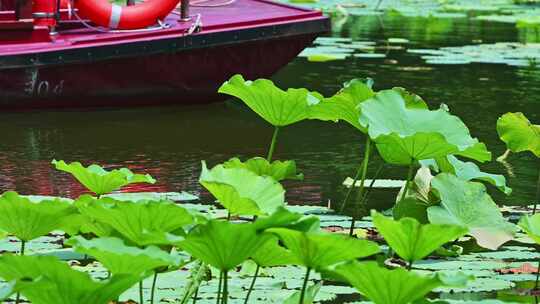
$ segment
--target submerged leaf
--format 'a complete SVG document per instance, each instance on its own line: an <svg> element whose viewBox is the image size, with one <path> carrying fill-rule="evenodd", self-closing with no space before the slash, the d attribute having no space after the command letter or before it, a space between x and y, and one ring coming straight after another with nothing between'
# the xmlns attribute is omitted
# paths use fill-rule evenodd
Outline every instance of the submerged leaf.
<svg viewBox="0 0 540 304"><path fill-rule="evenodd" d="M53 159L52 163L56 169L70 173L82 184L89 190L99 196L100 195L106 194L132 183L147 183L154 184L156 181L149 175L135 174L126 168L116 169L111 171L107 171L101 167L95 164L85 167L80 162L74 162L67 164L62 160L58 161Z"/></svg>
<svg viewBox="0 0 540 304"><path fill-rule="evenodd" d="M258 249L268 240L269 236L257 232L255 225L248 223L242 223L238 224L225 221L211 220L205 224L197 226L188 234L184 240L178 243L181 248L193 256L212 266L217 268L222 271L228 271L239 265L250 257L254 255Z"/></svg>
<svg viewBox="0 0 540 304"><path fill-rule="evenodd" d="M372 255L379 252L379 248L377 244L370 241L357 239L342 235L329 233L313 232L302 232L285 228L273 228L266 231L276 234L282 241L285 245L298 260L301 265L310 268L320 271L339 262L343 262Z"/></svg>
<svg viewBox="0 0 540 304"><path fill-rule="evenodd" d="M112 237L106 238L97 238L88 240L80 236L76 236L69 239L66 244L72 246L76 252L87 254L93 257L98 261L113 274L133 274L140 275L146 272L154 270L159 267L178 266L182 263L180 257L168 253L154 246L150 246L142 249L125 245L124 241L120 239Z"/></svg>
<svg viewBox="0 0 540 304"><path fill-rule="evenodd" d="M241 168L246 169L260 176L269 176L278 182L282 180L303 180L304 176L300 173L297 173L296 162L291 160L283 161L276 160L271 163L266 159L259 157L255 157L249 159L244 162L237 158L233 158L223 163L223 167L228 169L233 168Z"/></svg>
<svg viewBox="0 0 540 304"><path fill-rule="evenodd" d="M374 140L381 155L387 162L400 165L407 165L417 160L442 157L451 154L461 155L481 161L491 160L491 154L487 151L485 146L476 139L471 137L468 129L459 118L442 109L431 111L427 109L415 108L408 108L402 95L394 90L386 90L378 93L372 98L360 104L361 114L359 122L363 127L368 128L369 136Z"/></svg>
<svg viewBox="0 0 540 304"><path fill-rule="evenodd" d="M456 286L464 286L470 277L461 274L451 277L445 275L439 274L428 276L423 276L411 271L407 271L402 268L391 270L378 266L376 262L367 262L361 263L353 261L336 267L335 271L346 279L357 289L364 295L376 304L409 304L422 298L434 289L440 286L451 285Z"/></svg>
<svg viewBox="0 0 540 304"><path fill-rule="evenodd" d="M193 223L194 219L192 215L184 208L170 201L146 201L144 200L136 202L124 201L119 201L109 198L105 198L97 200L87 197L83 197L77 201L80 212L89 218L113 228L122 236L139 246L154 245L163 245L172 244L178 240L178 236L172 235L178 232L183 233L181 229L185 226Z"/></svg>
<svg viewBox="0 0 540 304"><path fill-rule="evenodd" d="M422 259L446 243L462 236L467 233L467 229L461 226L446 224L442 225L432 224L423 225L413 218L403 218L399 221L395 221L372 210L371 214L374 224L392 249L403 259L411 263Z"/></svg>
<svg viewBox="0 0 540 304"><path fill-rule="evenodd" d="M218 165L210 170L206 167L206 163L203 160L201 175L199 181L231 214L238 215L257 215L270 214L285 204L284 199L284 190L282 186L270 176L260 176L246 169L240 168L227 168L223 165Z"/></svg>
<svg viewBox="0 0 540 304"><path fill-rule="evenodd" d="M220 87L218 92L237 97L242 101L261 117L274 126L280 127L292 124L310 117L310 110L311 106L320 102L323 98L318 92L311 92L305 89L290 89L284 91L274 85L272 81L265 79L260 79L253 81L247 81L240 75L234 75Z"/></svg>
<svg viewBox="0 0 540 304"><path fill-rule="evenodd" d="M88 274L71 269L67 264L49 256L19 256L5 255L0 257L0 277L8 281L15 281L14 290L19 292L34 304L105 304L117 298L126 290L140 280L141 276L129 275L114 275L106 281L97 282L90 278Z"/></svg>
<svg viewBox="0 0 540 304"><path fill-rule="evenodd" d="M502 141L506 143L507 147L513 152L529 151L538 157L540 157L540 125L533 125L523 113L517 112L519 113L507 113L500 117L497 122L497 131Z"/></svg>
<svg viewBox="0 0 540 304"><path fill-rule="evenodd" d="M68 218L78 212L76 208L71 204L60 199L50 200L43 200L39 202L33 202L29 199L21 196L14 192L10 191L4 193L0 198L0 235L4 231L15 236L19 239L25 241L29 241L38 237L43 236L54 230L62 228Z"/></svg>
<svg viewBox="0 0 540 304"><path fill-rule="evenodd" d="M492 249L496 249L507 241L512 240L516 230L515 226L505 220L497 206L486 192L485 186L480 183L466 181L462 180L455 176L447 173L441 173L434 178L432 182L432 187L437 190L441 198L441 205L428 207L428 217L431 222L437 224L453 224L463 226L469 228L469 234L473 236L479 245L485 248Z"/></svg>

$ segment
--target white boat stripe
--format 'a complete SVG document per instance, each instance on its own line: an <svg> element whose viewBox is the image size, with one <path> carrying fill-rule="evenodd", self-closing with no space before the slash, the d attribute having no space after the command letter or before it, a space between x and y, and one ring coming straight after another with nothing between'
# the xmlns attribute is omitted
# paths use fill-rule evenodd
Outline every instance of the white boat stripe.
<svg viewBox="0 0 540 304"><path fill-rule="evenodd" d="M109 24L109 28L115 29L118 28L118 24L119 25L122 13L122 7L118 5L114 4L112 6L110 19Z"/></svg>

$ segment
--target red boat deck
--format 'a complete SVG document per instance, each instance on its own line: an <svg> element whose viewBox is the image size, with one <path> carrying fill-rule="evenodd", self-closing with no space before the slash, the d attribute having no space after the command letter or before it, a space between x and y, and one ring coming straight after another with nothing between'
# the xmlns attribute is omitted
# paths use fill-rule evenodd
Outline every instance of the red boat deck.
<svg viewBox="0 0 540 304"><path fill-rule="evenodd" d="M75 29L62 30L62 23L59 27L58 35L52 36L46 35L46 39L51 41L25 41L5 43L0 42L0 56L23 54L73 49L83 47L90 47L96 45L124 44L133 41L139 41L171 38L185 35L200 14L201 30L198 34L245 29L263 26L270 26L289 22L313 20L322 18L322 13L264 0L235 0L234 2L214 7L193 5L190 10L191 20L185 22L179 21L179 14L176 10L168 16L165 21L171 27L167 29L140 31L126 31L98 32L87 27ZM208 0L202 5L224 3L225 0ZM13 13L4 11L4 15Z"/></svg>

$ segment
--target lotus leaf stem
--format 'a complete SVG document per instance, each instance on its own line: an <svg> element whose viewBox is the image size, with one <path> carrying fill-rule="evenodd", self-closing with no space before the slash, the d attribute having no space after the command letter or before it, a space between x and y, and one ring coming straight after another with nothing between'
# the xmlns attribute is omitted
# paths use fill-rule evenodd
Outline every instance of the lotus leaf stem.
<svg viewBox="0 0 540 304"><path fill-rule="evenodd" d="M540 258L538 262L536 277L535 284L535 285L534 289L537 290L538 288L539 281L540 277Z"/></svg>
<svg viewBox="0 0 540 304"><path fill-rule="evenodd" d="M150 303L153 304L154 302L154 298L156 283L158 275L157 271L156 273L155 271L153 278L151 289Z"/></svg>
<svg viewBox="0 0 540 304"><path fill-rule="evenodd" d="M198 297L199 288L197 287L194 294L193 299L193 300L192 304L196 304Z"/></svg>
<svg viewBox="0 0 540 304"><path fill-rule="evenodd" d="M359 167L358 167L356 175L354 177L352 184L348 190L342 204L340 209L340 213L344 213L343 212L348 202L350 196L357 182L360 178L363 166L362 167L363 161Z"/></svg>
<svg viewBox="0 0 540 304"><path fill-rule="evenodd" d="M222 300L222 304L227 304L229 295L228 294L228 276L227 271L223 271L223 291Z"/></svg>
<svg viewBox="0 0 540 304"><path fill-rule="evenodd" d="M277 139L279 131L279 127L277 126L275 126L273 134L272 139L268 152L267 157L267 161L270 162L271 162L272 158L275 148L275 146Z"/></svg>
<svg viewBox="0 0 540 304"><path fill-rule="evenodd" d="M311 271L311 268L308 267L306 273L302 287L301 291L300 296L299 304L303 304L308 281L309 280L309 276Z"/></svg>
<svg viewBox="0 0 540 304"><path fill-rule="evenodd" d="M247 304L249 300L249 298L255 284L260 269L260 265L257 265L255 272L245 299L244 304Z"/></svg>
<svg viewBox="0 0 540 304"><path fill-rule="evenodd" d="M411 271L413 263L412 259L411 262L410 260L407 266L407 270L410 271Z"/></svg>
<svg viewBox="0 0 540 304"><path fill-rule="evenodd" d="M409 166L406 183L405 184L404 190L399 200L399 202L403 201L405 198L408 191L410 187L411 182L413 178L414 164L415 160L413 159L410 164Z"/></svg>
<svg viewBox="0 0 540 304"><path fill-rule="evenodd" d="M536 199L535 204L533 210L533 214L537 213L536 212L537 206L540 202L540 168L539 170L536 189Z"/></svg>
<svg viewBox="0 0 540 304"><path fill-rule="evenodd" d="M20 254L22 256L26 255L25 254L25 249L26 241L22 240L21 239ZM19 304L20 300L20 294L21 293L17 292L16 297L15 304Z"/></svg>
<svg viewBox="0 0 540 304"><path fill-rule="evenodd" d="M143 290L143 283L142 279L139 283L139 298L140 304L143 304L144 303Z"/></svg>
<svg viewBox="0 0 540 304"><path fill-rule="evenodd" d="M223 272L220 272L219 279L217 295L216 304L218 304L220 303L220 299L222 286L223 276Z"/></svg>
<svg viewBox="0 0 540 304"><path fill-rule="evenodd" d="M362 169L361 173L360 186L358 192L358 197L362 198L364 193L364 188L365 190L364 184L366 179L368 166L369 162L369 159L371 151L371 140L368 135L366 138L365 150L364 155L364 159L362 163ZM356 214L356 210L353 210L353 214L349 231L349 236L352 236L354 229ZM353 188L355 185L355 183L353 183Z"/></svg>

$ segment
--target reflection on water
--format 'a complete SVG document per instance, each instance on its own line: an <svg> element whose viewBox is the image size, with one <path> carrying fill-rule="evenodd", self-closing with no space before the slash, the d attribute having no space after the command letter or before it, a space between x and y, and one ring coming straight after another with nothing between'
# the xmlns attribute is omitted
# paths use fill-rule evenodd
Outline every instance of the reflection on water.
<svg viewBox="0 0 540 304"><path fill-rule="evenodd" d="M0 148L0 189L28 193L76 196L84 190L68 176L54 171L49 162L54 158L69 161L81 160L85 165L94 162L110 167L126 166L137 172L145 171L158 179L157 185L137 185L137 191L187 191L200 195L202 190L198 183L201 159L213 165L234 156L249 157L265 154L273 130L246 109L233 102L217 104L185 107L164 107L129 109L106 109L86 111L3 113L0 122L3 138ZM487 143L496 156L503 153L504 146L498 139L495 129L496 117L508 111L524 111L532 121L540 121L540 71L535 69L483 64L444 66L429 66L417 55L401 50L390 50L385 59L364 59L358 58L322 63L311 63L300 57L274 77L281 86L308 87L329 96L338 90L341 83L355 77L373 77L377 89L403 86L423 96L433 108L443 102L470 127L474 136ZM362 147L361 135L344 124L305 122L286 128L280 135L276 156L282 159L295 159L307 179L303 182L290 182L286 184L289 202L327 205L328 201L340 202L343 192L341 181L356 170ZM410 48L433 48L482 42L517 41L524 35L511 25L473 21L464 18L435 19L431 18L404 18L394 14L383 17L367 16L335 20L334 35L379 42L392 38L407 38ZM496 194L496 202L519 204L533 201L537 169L532 156L524 154L510 156L515 176L509 180L515 192L509 199ZM389 206L395 193L375 192L370 202L375 206ZM381 174L386 178L402 178L406 173L404 168L386 167ZM484 166L485 170L501 173L505 170L501 164L494 162ZM373 163L381 163L376 157ZM376 171L376 164L370 167Z"/></svg>

